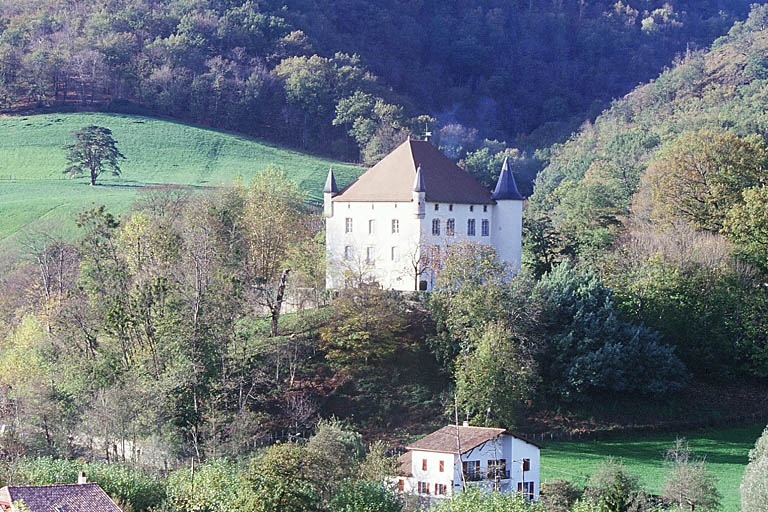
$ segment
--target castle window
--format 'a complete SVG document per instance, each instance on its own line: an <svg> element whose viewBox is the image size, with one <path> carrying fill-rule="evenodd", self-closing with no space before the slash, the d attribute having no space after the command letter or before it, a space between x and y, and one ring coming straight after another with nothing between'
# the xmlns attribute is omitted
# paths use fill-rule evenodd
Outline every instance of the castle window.
<svg viewBox="0 0 768 512"><path fill-rule="evenodd" d="M469 211L472 212L473 212L473 210L474 206L472 205L469 206Z"/></svg>
<svg viewBox="0 0 768 512"><path fill-rule="evenodd" d="M470 236L475 236L475 219L468 219L467 224L467 235Z"/></svg>
<svg viewBox="0 0 768 512"><path fill-rule="evenodd" d="M348 261L352 259L352 247L350 246L346 246L344 250L344 259Z"/></svg>
<svg viewBox="0 0 768 512"><path fill-rule="evenodd" d="M373 246L368 246L366 249L366 263L372 266L375 262L375 247Z"/></svg>
<svg viewBox="0 0 768 512"><path fill-rule="evenodd" d="M394 261L398 261L399 259L399 251L398 247L394 246L391 249L391 260Z"/></svg>
<svg viewBox="0 0 768 512"><path fill-rule="evenodd" d="M435 263L439 262L440 254L440 247L434 244L431 248L431 253L430 255L431 263Z"/></svg>
<svg viewBox="0 0 768 512"><path fill-rule="evenodd" d="M483 212L487 212L487 207L488 209L487 205L483 205Z"/></svg>
<svg viewBox="0 0 768 512"><path fill-rule="evenodd" d="M489 236L489 222L486 218L481 221L481 236Z"/></svg>
<svg viewBox="0 0 768 512"><path fill-rule="evenodd" d="M440 220L438 219L433 219L432 224L432 235L435 236L439 236L440 234Z"/></svg>
<svg viewBox="0 0 768 512"><path fill-rule="evenodd" d="M352 233L353 223L353 219L351 218L346 218L345 221L345 233Z"/></svg>
<svg viewBox="0 0 768 512"><path fill-rule="evenodd" d="M453 206L451 203L449 206L449 211L453 211Z"/></svg>
<svg viewBox="0 0 768 512"><path fill-rule="evenodd" d="M446 225L446 235L449 236L454 236L455 234L455 219L452 218L447 220Z"/></svg>
<svg viewBox="0 0 768 512"><path fill-rule="evenodd" d="M394 234L398 234L399 232L399 220L397 219L392 219L392 225L391 223L392 233Z"/></svg>
<svg viewBox="0 0 768 512"><path fill-rule="evenodd" d="M369 234L374 234L375 232L375 220L371 219L368 224L369 230Z"/></svg>
<svg viewBox="0 0 768 512"><path fill-rule="evenodd" d="M434 209L435 211L439 211L439 204L435 204L434 207Z"/></svg>

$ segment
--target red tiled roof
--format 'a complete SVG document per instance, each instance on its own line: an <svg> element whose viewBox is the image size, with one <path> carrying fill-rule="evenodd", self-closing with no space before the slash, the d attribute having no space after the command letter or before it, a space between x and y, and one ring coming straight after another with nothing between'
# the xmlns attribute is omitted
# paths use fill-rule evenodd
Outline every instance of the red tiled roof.
<svg viewBox="0 0 768 512"><path fill-rule="evenodd" d="M463 454L503 434L510 435L540 448L541 446L501 428L493 428L466 426L459 426L459 436L461 447L461 453ZM410 450L420 450L452 453L457 454L456 426L450 425L438 430L413 443L407 447Z"/></svg>
<svg viewBox="0 0 768 512"><path fill-rule="evenodd" d="M30 512L121 512L121 510L101 488L98 484L94 483L80 484L37 486L8 486L0 489L0 504L8 499L11 503L22 500Z"/></svg>
<svg viewBox="0 0 768 512"><path fill-rule="evenodd" d="M398 476L412 477L412 455L411 451L407 451L398 457Z"/></svg>
<svg viewBox="0 0 768 512"><path fill-rule="evenodd" d="M421 165L426 200L432 202L475 204L493 204L490 192L465 171L459 167L429 142L409 140L401 145L334 197L333 201L366 202L384 201L389 202L411 202L417 168Z"/></svg>

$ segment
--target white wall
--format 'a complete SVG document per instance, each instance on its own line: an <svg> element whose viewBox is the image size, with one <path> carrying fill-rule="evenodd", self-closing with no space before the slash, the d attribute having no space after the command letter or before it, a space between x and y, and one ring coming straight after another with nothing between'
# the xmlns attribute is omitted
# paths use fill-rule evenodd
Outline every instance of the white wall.
<svg viewBox="0 0 768 512"><path fill-rule="evenodd" d="M521 248L522 226L523 201L509 200L499 200L494 207L494 218L492 234L493 244L501 261L506 262L511 265L515 272L519 270L521 263Z"/></svg>
<svg viewBox="0 0 768 512"><path fill-rule="evenodd" d="M326 287L330 289L339 289L344 287L345 275L364 276L369 280L375 280L385 288L405 291L414 290L414 280L411 262L419 257L420 224L415 215L417 207L411 202L333 202L333 216L326 218L326 262L327 266ZM371 246L376 254L373 264L367 263L367 251ZM399 220L399 233L392 233L392 219ZM352 218L352 233L346 233L346 218ZM351 247L352 255L349 259L345 258L345 247ZM398 252L398 259L393 261L391 251L394 246ZM374 233L369 232L369 220L375 220Z"/></svg>
<svg viewBox="0 0 768 512"><path fill-rule="evenodd" d="M422 255L429 259L433 246L439 246L442 255L447 245L461 241L468 241L494 246L501 260L510 264L515 271L520 268L521 255L522 201L505 200L492 205L426 202L424 219L417 218L417 202L335 202L326 211L333 214L326 218L326 255L327 269L326 288L331 289L344 288L344 274L367 277L378 282L385 288L403 291L418 290L418 281L426 280L428 291L435 285L436 276L431 267L415 280L414 262L419 262ZM367 261L367 247L375 247L375 263L370 265ZM432 223L434 219L440 219L440 236L432 236ZM455 232L453 236L447 236L447 219L455 219ZM475 219L475 236L468 235L468 219ZM392 234L391 219L399 219L399 233ZM482 236L482 220L489 221L489 236ZM352 218L353 233L345 233L346 218ZM400 258L396 261L391 260L392 247L396 247ZM352 247L353 256L345 260L345 247ZM375 220L375 232L369 233L369 220Z"/></svg>

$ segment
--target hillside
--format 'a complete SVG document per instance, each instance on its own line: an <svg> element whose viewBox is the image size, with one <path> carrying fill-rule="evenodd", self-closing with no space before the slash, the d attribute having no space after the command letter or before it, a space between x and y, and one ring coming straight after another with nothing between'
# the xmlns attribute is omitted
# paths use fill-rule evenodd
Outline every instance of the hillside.
<svg viewBox="0 0 768 512"><path fill-rule="evenodd" d="M736 24L727 35L715 41L710 50L691 53L653 81L637 88L625 97L616 101L592 123L587 123L565 143L556 145L550 149L548 166L540 173L530 204L532 217L546 217L563 238L563 252L583 255L610 247L630 218L647 215L637 191L645 191L643 177L650 164L683 133L706 129L721 133L728 131L740 136L752 134L767 135L768 129L764 113L768 107L768 16L765 7L756 7L746 22ZM633 200L636 215L632 217Z"/></svg>
<svg viewBox="0 0 768 512"><path fill-rule="evenodd" d="M425 114L434 118L431 128L449 146L461 150L489 139L505 140L528 149L546 145L567 135L573 128L640 83L655 76L681 52L706 46L747 13L752 0L583 0L457 1L429 0L415 3L387 0L253 2L249 1L117 0L108 4L87 0L75 5L53 1L10 0L0 5L0 50L3 72L0 78L0 109L19 109L68 105L86 106L138 104L155 112L256 136L348 160L379 155L393 132L423 133ZM474 137L456 137L457 125Z"/></svg>
<svg viewBox="0 0 768 512"><path fill-rule="evenodd" d="M328 168L333 165L340 186L344 186L363 170L358 167L333 161L286 149L251 138L155 118L113 114L52 114L0 118L0 240L0 244L7 242L22 229L55 226L68 232L74 227L74 219L77 212L93 203L106 205L111 211L126 211L144 188L165 185L180 185L199 188L229 184L239 176L246 182L253 173L272 165L283 168L312 201L319 201ZM72 131L91 123L111 129L126 160L122 165L122 177L101 176L97 187L88 186L85 177L71 180L61 172L66 167L65 152L61 146L72 141Z"/></svg>

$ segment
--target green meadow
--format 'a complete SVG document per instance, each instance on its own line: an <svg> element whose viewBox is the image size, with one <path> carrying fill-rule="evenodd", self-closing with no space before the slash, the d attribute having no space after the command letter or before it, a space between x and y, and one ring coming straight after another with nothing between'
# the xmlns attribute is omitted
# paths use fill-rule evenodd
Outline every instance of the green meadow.
<svg viewBox="0 0 768 512"><path fill-rule="evenodd" d="M542 482L559 478L569 480L584 485L591 474L608 456L624 463L629 471L638 476L647 489L654 493L660 493L668 467L664 461L666 450L673 446L677 436L673 434L659 434L644 436L624 436L609 440L589 441L566 441L544 442L546 447L542 452ZM686 438L694 454L705 459L710 471L714 472L718 479L718 490L723 495L723 512L736 512L740 510L740 499L739 488L744 469L748 461L748 454L764 428L764 423L752 426L702 430L680 433L679 437Z"/></svg>
<svg viewBox="0 0 768 512"><path fill-rule="evenodd" d="M339 186L346 185L362 172L362 168L284 148L255 139L168 120L121 114L76 113L72 114L48 114L0 118L0 246L7 246L26 230L57 230L67 235L74 231L74 219L79 211L94 204L103 204L116 213L127 210L145 187L171 184L202 188L226 185L240 178L246 183L254 173L271 165L282 168L306 193L309 201L321 201L324 181L329 167L333 166ZM121 152L126 156L120 178L103 174L97 187L90 187L85 176L72 179L61 173L66 167L64 145L72 142L72 131L91 124L107 127L112 130Z"/></svg>

